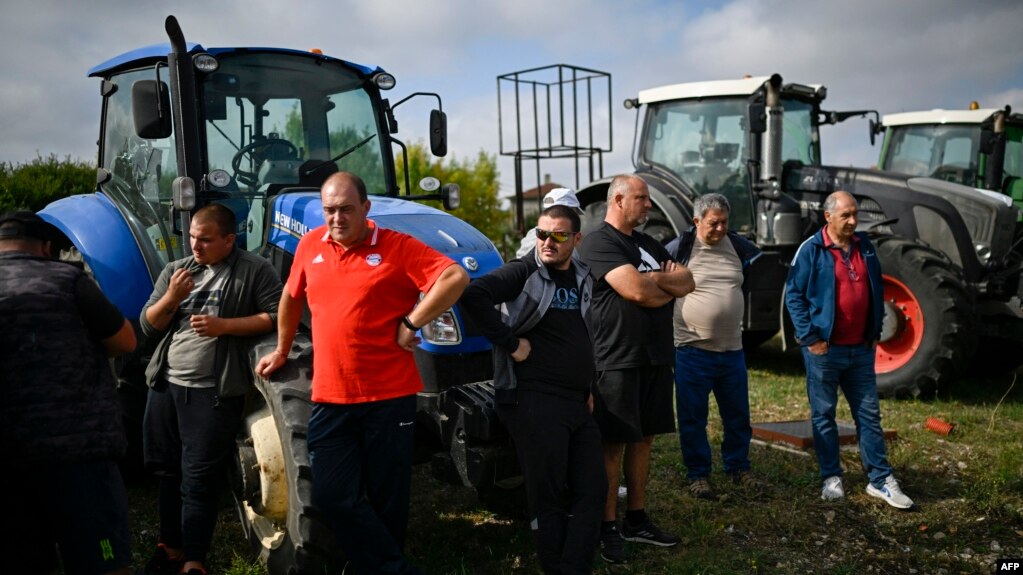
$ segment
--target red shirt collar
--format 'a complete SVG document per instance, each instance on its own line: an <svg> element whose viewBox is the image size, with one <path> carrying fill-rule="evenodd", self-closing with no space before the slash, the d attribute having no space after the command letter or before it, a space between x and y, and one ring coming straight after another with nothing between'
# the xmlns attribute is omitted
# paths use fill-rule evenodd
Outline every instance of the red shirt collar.
<svg viewBox="0 0 1023 575"><path fill-rule="evenodd" d="M823 241L825 248L830 248L835 245L827 231L827 227L823 226L821 232ZM851 239L857 246L860 242L860 237L854 234Z"/></svg>
<svg viewBox="0 0 1023 575"><path fill-rule="evenodd" d="M378 241L379 229L373 220L367 218L367 226L370 232L366 240L359 244L352 246L352 248L346 248L331 238L329 226L326 229L324 235L320 238L323 242L331 244L343 250L355 248L367 242L369 246L376 246Z"/></svg>

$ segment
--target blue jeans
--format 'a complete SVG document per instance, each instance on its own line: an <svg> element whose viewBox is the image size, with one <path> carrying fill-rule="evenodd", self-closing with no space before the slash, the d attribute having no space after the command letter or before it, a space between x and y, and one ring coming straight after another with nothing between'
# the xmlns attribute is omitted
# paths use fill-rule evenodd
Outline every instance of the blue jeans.
<svg viewBox="0 0 1023 575"><path fill-rule="evenodd" d="M360 573L421 573L407 562L402 553L405 540L409 506L416 406L416 395L409 395L392 399L356 404L313 403L307 438L312 477L313 503L326 517L334 531L341 548Z"/></svg>
<svg viewBox="0 0 1023 575"><path fill-rule="evenodd" d="M724 430L721 450L725 473L734 473L751 469L748 456L751 437L750 412L748 393L748 376L743 351L713 352L689 346L676 348L675 382L679 440L688 479L707 478L711 470L711 451L706 432L709 406L709 394L713 391Z"/></svg>
<svg viewBox="0 0 1023 575"><path fill-rule="evenodd" d="M874 350L865 345L846 346L836 345L829 347L828 353L820 356L811 354L805 345L802 349L807 375L807 392L811 410L815 451L822 479L842 475L839 453L839 436L835 418L837 402L837 391L840 387L850 407L857 431L861 461L870 483L880 489L892 471L887 460L876 383Z"/></svg>

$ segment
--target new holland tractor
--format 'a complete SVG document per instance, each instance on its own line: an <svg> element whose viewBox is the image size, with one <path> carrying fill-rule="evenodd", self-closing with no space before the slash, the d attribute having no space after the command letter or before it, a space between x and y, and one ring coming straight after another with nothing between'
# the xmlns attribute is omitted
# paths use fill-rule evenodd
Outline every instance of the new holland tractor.
<svg viewBox="0 0 1023 575"><path fill-rule="evenodd" d="M1012 113L1010 106L1000 109L982 109L974 101L967 110L946 110L940 109L884 115L876 131L885 133L878 164L881 170L916 176L925 176L1001 193L1008 195L1017 206L1023 207L1023 114Z"/></svg>
<svg viewBox="0 0 1023 575"><path fill-rule="evenodd" d="M644 230L665 242L692 224L692 203L698 195L714 192L725 195L731 203L730 227L756 242L765 252L754 264L744 320L746 344L757 345L787 327L782 295L789 264L800 243L824 224L822 202L831 191L847 190L859 201L861 229L871 233L884 269L885 322L877 353L878 390L884 396L921 396L949 384L973 358L978 334L993 333L1020 340L1020 253L1013 248L1019 210L1006 197L935 179L872 170L821 165L821 127L875 111L832 112L821 109L827 92L823 86L786 83L776 76L671 85L645 90L624 102L627 109L637 109L637 131L633 154L634 171L648 183L654 208ZM608 178L585 185L577 193L590 222L600 222L605 215Z"/></svg>
<svg viewBox="0 0 1023 575"><path fill-rule="evenodd" d="M406 158L405 182L397 181L393 147L406 148L398 138L394 110L408 98L391 103L383 94L395 86L395 78L380 68L360 65L314 51L273 48L207 47L186 43L176 19L166 18L169 44L150 46L117 56L91 69L89 75L100 79L102 99L96 193L58 200L39 213L66 235L62 252L83 261L106 294L128 318L137 319L164 264L188 253L189 212L214 201L227 205L238 215L237 246L266 256L286 280L299 237L324 222L318 191L324 179L338 169L359 173L373 195L371 216L381 226L409 233L451 257L476 278L502 263L492 242L469 224L415 200L441 200L449 207L457 200L458 188L426 177L418 195L410 195ZM306 316L287 365L248 397L245 424L238 437L233 489L244 530L272 574L321 573L336 567L340 557L330 530L310 502L310 473L305 438L310 409L311 343ZM438 475L484 492L518 476L514 453L493 412L490 347L483 338L466 336L457 306L421 329L422 342L414 354L426 388L418 396L417 447ZM140 420L146 389L140 374L148 358L145 350L118 365L128 422ZM446 154L446 118L439 108L431 113L431 149L437 156ZM254 343L250 356L253 362L273 347L275 335Z"/></svg>

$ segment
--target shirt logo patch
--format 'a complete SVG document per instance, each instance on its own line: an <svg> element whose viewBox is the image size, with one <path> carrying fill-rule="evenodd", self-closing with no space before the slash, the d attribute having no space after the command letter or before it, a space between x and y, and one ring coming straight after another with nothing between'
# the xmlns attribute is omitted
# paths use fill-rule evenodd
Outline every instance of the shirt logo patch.
<svg viewBox="0 0 1023 575"><path fill-rule="evenodd" d="M382 261L381 255L377 253L373 253L375 254L370 254L366 256L366 261L368 265L375 267L379 265Z"/></svg>
<svg viewBox="0 0 1023 575"><path fill-rule="evenodd" d="M323 263L324 261L322 254L318 254L312 261L311 263L314 264Z"/></svg>

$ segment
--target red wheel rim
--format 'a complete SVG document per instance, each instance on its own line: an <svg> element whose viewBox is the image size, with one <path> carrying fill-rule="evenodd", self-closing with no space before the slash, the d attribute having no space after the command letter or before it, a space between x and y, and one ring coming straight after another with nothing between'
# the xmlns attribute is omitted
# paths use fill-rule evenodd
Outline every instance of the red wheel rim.
<svg viewBox="0 0 1023 575"><path fill-rule="evenodd" d="M893 337L877 345L875 367L876 373L888 373L903 367L916 353L923 339L924 331L924 319L920 304L908 287L898 280L888 275L883 275L884 300L901 313L900 327Z"/></svg>

